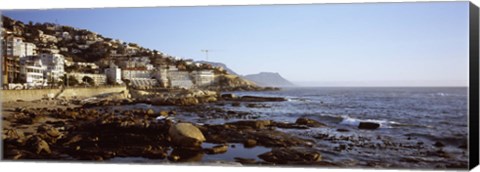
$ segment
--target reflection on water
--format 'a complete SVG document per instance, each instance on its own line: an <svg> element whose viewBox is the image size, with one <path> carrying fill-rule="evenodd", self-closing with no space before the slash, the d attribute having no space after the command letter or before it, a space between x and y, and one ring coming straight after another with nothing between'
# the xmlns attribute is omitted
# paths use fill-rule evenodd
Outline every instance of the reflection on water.
<svg viewBox="0 0 480 172"><path fill-rule="evenodd" d="M235 144L229 144L229 147L227 152L222 154L218 154L208 155L205 156L204 161L222 161L220 160L227 161L234 161L236 156L237 157L248 159L254 159L259 161L262 160L258 158L258 155L270 151L270 148L267 148L262 146L258 146L251 148L245 148L243 144L233 143ZM206 143L202 143L202 147L206 148L210 148L216 145L217 144Z"/></svg>
<svg viewBox="0 0 480 172"><path fill-rule="evenodd" d="M234 162L236 157L247 159L253 159L257 161L261 161L261 159L257 156L272 149L261 146L258 146L250 148L245 148L243 144L233 143L228 145L229 147L227 152L219 154L206 154L202 151L176 149L168 151L169 156L178 156L180 159L176 162L208 162L227 161ZM166 158L159 160L151 159L140 157L115 157L111 159L110 158L109 162L122 163L156 163L163 162L161 163L170 162ZM219 144L207 143L203 143L201 148L211 148Z"/></svg>

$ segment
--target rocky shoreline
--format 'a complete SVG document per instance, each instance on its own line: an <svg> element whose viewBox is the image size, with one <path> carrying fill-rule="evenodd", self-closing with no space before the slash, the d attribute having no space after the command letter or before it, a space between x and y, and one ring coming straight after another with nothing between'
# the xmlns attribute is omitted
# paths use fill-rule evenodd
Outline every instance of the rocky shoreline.
<svg viewBox="0 0 480 172"><path fill-rule="evenodd" d="M283 122L272 120L260 119L248 113L226 110L221 106L244 106L248 108L269 108L262 102L283 102L285 98L275 97L237 96L233 94L221 94L217 92L197 90L170 92L152 92L132 90L128 94L123 93L91 99L72 99L44 100L36 102L3 102L3 145L4 159L15 160L99 161L112 162L118 158L138 157L165 162L187 162L204 163L203 156L226 154L240 145L245 149L257 147L266 148L264 152L257 152L251 157L236 156L231 160L218 161L224 164L236 163L240 165L309 165L339 167L377 167L376 163L358 164L351 164L329 158L324 158L324 154L331 154L362 148L397 150L402 149L423 150L424 145L419 143L403 144L394 143L385 138L377 138L383 143L370 145L368 139L321 134L317 134L311 137L306 137L302 134L293 134L284 130L332 129L344 133L350 133L349 129L331 127L324 123L307 117L299 117L293 122ZM215 124L183 121L176 118L187 112L194 113L198 118L207 119L215 118L224 119L234 118L239 120ZM114 109L110 107L134 105L149 104L157 106L174 106L172 110L141 109L137 108ZM359 130L375 130L381 126L373 122L361 122L357 128ZM449 157L448 153L442 150L443 143L439 142L434 145L440 149L434 152L425 152L435 157ZM342 143L332 148L318 148L318 139ZM446 164L445 168L463 168L466 164ZM219 107L204 106L207 102ZM413 158L403 160L413 162L418 160Z"/></svg>
<svg viewBox="0 0 480 172"><path fill-rule="evenodd" d="M104 107L145 103L156 105L191 106L206 103L230 101L251 102L286 101L282 98L270 98L249 96L237 97L231 94L220 95L216 92L208 91L185 91L161 93L156 92L136 91L130 93L132 98L106 97L95 99L76 100L44 100L35 102L49 102L43 107L32 108L20 106L31 102L14 102L4 103L3 129L4 158L14 160L24 159L29 160L88 160L103 161L118 157L141 157L151 159L165 159L172 162L182 162L201 161L194 157L199 154L219 154L227 152L234 142L242 144L246 147L265 146L273 149L258 156L264 161L259 161L242 157L235 157L236 161L242 164L307 164L321 162L321 153L312 147L312 140L303 139L277 130L274 128L296 128L323 127L324 125L314 121L310 126L311 119L300 119L295 123L284 123L267 120L248 120L215 125L190 123L172 120L168 118L176 115L176 111L162 111L158 113L151 109L146 110L132 109L121 111L108 112ZM217 145L210 148L201 148L203 142ZM229 112L227 116L239 116L234 112Z"/></svg>

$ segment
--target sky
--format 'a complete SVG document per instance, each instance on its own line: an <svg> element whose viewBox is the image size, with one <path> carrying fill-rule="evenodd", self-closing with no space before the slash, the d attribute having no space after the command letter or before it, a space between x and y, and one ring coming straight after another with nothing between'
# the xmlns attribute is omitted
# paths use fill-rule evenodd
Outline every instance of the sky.
<svg viewBox="0 0 480 172"><path fill-rule="evenodd" d="M161 51L170 55L199 60L207 60L201 49L210 49L209 61L225 63L229 68L242 75L264 72L276 72L299 86L468 86L468 2L429 2L427 3L380 3L251 6L170 7L140 8L57 9L53 10L18 10L2 11L2 14L24 22L51 22L90 30L111 38L137 43L144 47Z"/></svg>

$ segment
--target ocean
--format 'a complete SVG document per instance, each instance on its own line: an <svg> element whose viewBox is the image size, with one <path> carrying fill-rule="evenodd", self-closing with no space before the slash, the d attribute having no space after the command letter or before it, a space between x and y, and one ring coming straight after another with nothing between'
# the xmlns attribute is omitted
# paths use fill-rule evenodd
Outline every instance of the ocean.
<svg viewBox="0 0 480 172"><path fill-rule="evenodd" d="M336 88L322 87L296 87L294 88L284 88L279 91L251 92L228 92L240 96L248 95L255 96L278 97L285 97L289 101L279 102L260 102L261 107L248 107L249 102L244 102L239 106L233 106L227 103L221 105L214 103L202 106L249 114L249 118L234 118L208 117L188 108L170 107L157 107L149 105L136 105L136 107L153 108L160 110L172 109L177 111L176 120L193 122L199 124L215 124L248 119L267 119L276 121L293 122L300 117L307 117L325 124L329 127L302 129L278 129L296 136L314 140L316 149L321 150L323 160L333 162L342 166L349 167L416 168L428 169L435 168L466 168L468 163L468 152L466 146L468 138L468 87L460 87L443 88L437 87L421 87L417 88L409 87L400 88L386 87L340 87ZM239 151L229 151L224 154L212 156L206 155L202 161L227 160L232 160ZM358 129L358 124L363 121L375 122L380 124L380 128L373 130L366 130ZM248 158L258 159L257 155L265 152L269 149L262 147L255 152L251 150Z"/></svg>
<svg viewBox="0 0 480 172"><path fill-rule="evenodd" d="M267 104L270 108L249 109L244 107L239 107L234 110L247 111L252 111L264 118L280 121L294 122L298 117L308 117L327 124L329 128L325 129L299 130L290 132L303 136L316 138L317 145L327 152L331 152L329 157L333 161L346 161L346 163L355 163L355 166L369 166L419 168L432 168L451 163L464 167L468 161L468 154L464 147L467 143L468 131L468 87L447 88L431 87L423 87L413 88L409 87L397 88L374 87L352 88L346 87L319 88L285 88L280 91L262 92L235 92L238 96L245 95L270 96L277 97L286 97L290 101L282 102L272 102ZM368 121L380 123L381 127L376 130L359 130L357 127L360 121ZM349 145L353 145L351 151L330 151L341 145ZM348 129L351 132L339 132L334 129ZM343 137L352 137L348 140L335 140Z"/></svg>

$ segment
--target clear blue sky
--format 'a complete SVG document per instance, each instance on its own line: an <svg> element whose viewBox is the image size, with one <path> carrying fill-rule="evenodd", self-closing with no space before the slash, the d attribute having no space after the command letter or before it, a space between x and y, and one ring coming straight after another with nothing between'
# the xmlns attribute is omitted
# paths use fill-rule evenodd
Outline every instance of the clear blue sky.
<svg viewBox="0 0 480 172"><path fill-rule="evenodd" d="M137 43L147 48L156 49L171 55L190 58L197 60L204 60L205 56L200 49L211 49L210 60L224 63L239 74L249 74L261 72L277 72L286 78L301 85L374 86L466 86L468 79L468 2L440 2L436 3L387 3L339 4L256 6L188 7L130 8L45 10L27 10L3 11L4 15L26 22L52 22L90 30L109 37Z"/></svg>

